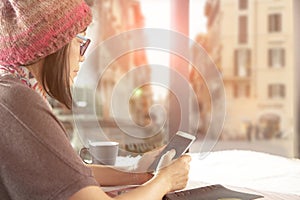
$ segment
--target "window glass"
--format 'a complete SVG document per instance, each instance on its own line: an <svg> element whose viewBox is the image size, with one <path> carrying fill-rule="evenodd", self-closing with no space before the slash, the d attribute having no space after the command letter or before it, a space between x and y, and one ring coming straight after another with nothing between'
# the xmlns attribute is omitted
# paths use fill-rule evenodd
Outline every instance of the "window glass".
<svg viewBox="0 0 300 200"><path fill-rule="evenodd" d="M108 0L94 4L95 17L93 22L87 31L87 36L92 39L96 52L98 44L124 32L135 29L148 28L171 29L171 24L183 29L183 34L205 50L210 58L192 49L190 55L192 60L200 60L200 70L210 76L212 67L216 67L223 82L226 98L226 102L219 102L226 104L226 117L222 131L208 138L219 139L214 150L222 150L227 148L261 150L267 152L290 157L294 156L294 139L297 134L294 128L298 119L295 119L295 86L298 81L296 77L298 67L295 62L296 50L300 45L295 45L295 39L300 37L294 33L295 23L293 1L279 0L193 0L186 1L174 0L141 0L137 1L115 0ZM81 97L80 105L85 112L87 108L95 109L99 118L105 122L100 124L113 124L114 127L107 126L103 128L111 138L118 140L121 148L140 146L159 146L165 135L165 131L169 127L179 125L175 123L170 123L170 111L175 110L170 103L170 99L177 96L170 91L171 79L170 73L157 73L152 66L160 65L169 69L176 66L169 61L172 53L161 49L135 49L117 58L109 66L105 66L101 79L97 79L99 86L94 96L90 96L87 87L96 73L92 71L86 76L82 91L77 92ZM206 134L212 118L211 114L213 109L218 114L218 108L212 108L212 102L216 100L211 98L215 91L208 91L207 84L213 82L188 63L177 68L188 68L188 74L187 78L196 94L197 102L192 102L189 106L189 121L198 117L201 119L199 127L192 123L192 130L196 130L200 140ZM116 100L118 108L128 108L125 113L118 113L117 117L129 116L134 124L145 127L154 122L159 125L165 122L160 134L148 140L136 141L124 134L118 134L115 130L121 131L113 121L115 116L112 107L112 100ZM107 48L96 58L86 57L84 69L94 63L96 68L103 62L103 58L109 57L111 48ZM135 44L137 37L128 36L120 39L114 47L115 52L120 49L129 49ZM160 85L153 86L152 80L165 80L169 84L165 88ZM142 81L151 84L146 86L135 88ZM140 68L144 69L137 75L130 73ZM162 105L163 109L151 109L156 104ZM198 107L200 111L200 118L195 111ZM116 93L115 86L123 88ZM132 94L131 98L125 99L126 94ZM191 96L185 95L186 104ZM93 134L99 130L86 130ZM170 44L182 46L175 41ZM59 115L69 114L59 111ZM212 61L216 66L208 65ZM89 116L83 116L88 122ZM180 61L180 55L176 55Z"/></svg>
<svg viewBox="0 0 300 200"><path fill-rule="evenodd" d="M247 43L248 37L248 25L247 16L239 16L239 32L238 39L239 43Z"/></svg>
<svg viewBox="0 0 300 200"><path fill-rule="evenodd" d="M269 32L280 32L281 30L282 22L281 15L279 14L270 14L268 18L268 22Z"/></svg>
<svg viewBox="0 0 300 200"><path fill-rule="evenodd" d="M248 0L239 0L239 9L242 10L249 8L248 7Z"/></svg>
<svg viewBox="0 0 300 200"><path fill-rule="evenodd" d="M270 84L268 88L268 92L269 96L270 99L283 98L285 97L285 86L282 84Z"/></svg>
<svg viewBox="0 0 300 200"><path fill-rule="evenodd" d="M235 51L235 75L238 76L243 77L252 75L251 74L251 50L249 49L240 49Z"/></svg>
<svg viewBox="0 0 300 200"><path fill-rule="evenodd" d="M273 49L269 49L268 54L268 63L269 67L275 68L279 68L284 67L285 63L285 52L283 48L271 48Z"/></svg>

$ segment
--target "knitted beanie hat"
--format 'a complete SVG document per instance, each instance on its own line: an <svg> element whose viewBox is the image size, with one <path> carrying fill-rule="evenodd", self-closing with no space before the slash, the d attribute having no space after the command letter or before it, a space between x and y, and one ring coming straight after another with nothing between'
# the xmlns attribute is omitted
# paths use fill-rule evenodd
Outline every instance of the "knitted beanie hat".
<svg viewBox="0 0 300 200"><path fill-rule="evenodd" d="M18 66L31 64L55 52L71 41L74 37L88 26L92 18L90 9L83 0L0 0L0 65L5 66Z"/></svg>

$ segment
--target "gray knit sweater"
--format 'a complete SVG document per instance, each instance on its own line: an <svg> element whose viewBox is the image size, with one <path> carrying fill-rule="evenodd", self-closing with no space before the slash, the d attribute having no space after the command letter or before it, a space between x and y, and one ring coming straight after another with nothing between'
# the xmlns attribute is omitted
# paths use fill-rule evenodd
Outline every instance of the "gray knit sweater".
<svg viewBox="0 0 300 200"><path fill-rule="evenodd" d="M42 97L33 90L18 80L10 76L0 77L0 199L3 200L54 200L66 199L82 188L91 185L98 185L92 175L91 170L84 165L81 160L72 148L61 124L52 113Z"/></svg>

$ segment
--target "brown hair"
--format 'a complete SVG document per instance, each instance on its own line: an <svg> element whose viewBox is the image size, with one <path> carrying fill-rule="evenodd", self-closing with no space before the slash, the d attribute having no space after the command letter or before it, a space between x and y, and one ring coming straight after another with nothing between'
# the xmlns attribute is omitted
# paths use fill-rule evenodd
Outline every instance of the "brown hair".
<svg viewBox="0 0 300 200"><path fill-rule="evenodd" d="M70 74L69 51L69 43L54 53L49 55L45 59L44 64L42 72L42 86L49 96L54 98L63 104L69 109L71 109L72 103L72 98L70 88Z"/></svg>

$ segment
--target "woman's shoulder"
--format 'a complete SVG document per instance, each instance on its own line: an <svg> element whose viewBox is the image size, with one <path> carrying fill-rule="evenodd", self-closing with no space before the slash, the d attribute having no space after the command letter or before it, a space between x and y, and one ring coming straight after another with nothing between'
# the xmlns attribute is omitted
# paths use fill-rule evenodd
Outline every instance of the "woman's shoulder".
<svg viewBox="0 0 300 200"><path fill-rule="evenodd" d="M23 83L18 79L11 76L0 77L0 103L8 109L14 112L17 112L31 110L38 108L49 109L48 106L43 98L34 90Z"/></svg>
<svg viewBox="0 0 300 200"><path fill-rule="evenodd" d="M5 75L0 77L0 83L1 98L2 100L3 96L2 94L9 95L7 94L22 95L31 95L35 92L34 91L22 82L22 81L15 77L10 75Z"/></svg>
<svg viewBox="0 0 300 200"><path fill-rule="evenodd" d="M19 80L15 78L11 77L4 77L6 78L0 77L0 103L1 107L20 119L25 121L31 118L38 118L53 117L50 107L48 105L41 95L34 90L23 83Z"/></svg>

